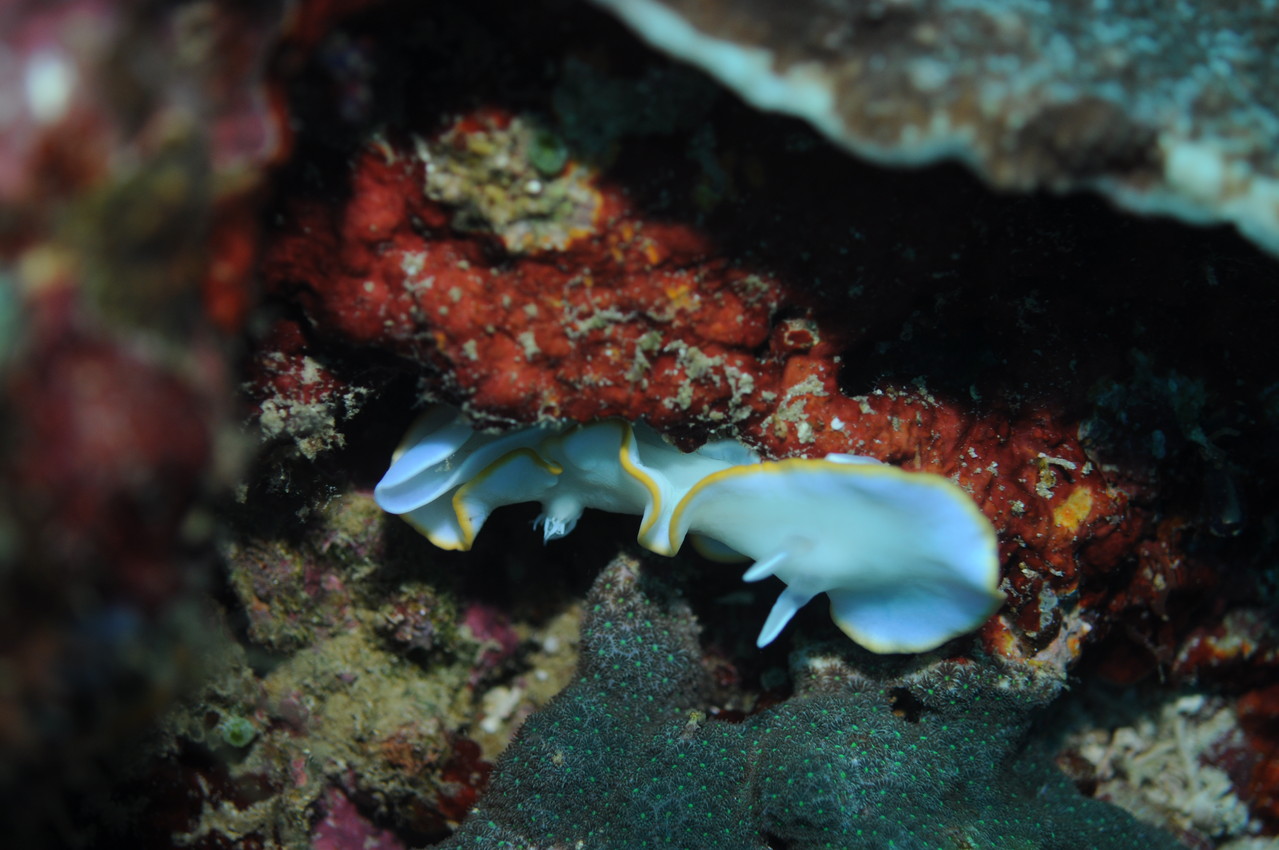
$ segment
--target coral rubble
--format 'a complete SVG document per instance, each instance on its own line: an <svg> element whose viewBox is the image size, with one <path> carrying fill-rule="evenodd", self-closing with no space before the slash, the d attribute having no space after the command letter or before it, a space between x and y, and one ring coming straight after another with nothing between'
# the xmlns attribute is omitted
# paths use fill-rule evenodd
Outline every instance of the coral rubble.
<svg viewBox="0 0 1279 850"><path fill-rule="evenodd" d="M1235 791L1231 774L1248 773L1252 759L1235 708L1224 700L1195 693L1164 702L1154 711L1139 713L1133 724L1110 729L1092 727L1073 736L1066 752L1078 755L1088 766L1085 781L1096 788L1097 797L1118 802L1148 823L1169 824L1184 834L1192 832L1219 840L1245 838L1262 826Z"/></svg>

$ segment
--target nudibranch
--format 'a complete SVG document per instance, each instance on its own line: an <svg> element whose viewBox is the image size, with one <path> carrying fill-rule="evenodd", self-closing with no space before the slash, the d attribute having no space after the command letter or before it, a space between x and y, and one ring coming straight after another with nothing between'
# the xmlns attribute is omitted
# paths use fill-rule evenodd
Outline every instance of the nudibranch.
<svg viewBox="0 0 1279 850"><path fill-rule="evenodd" d="M586 507L641 515L638 543L659 554L674 555L692 533L754 561L742 578L754 582L774 575L786 584L758 636L760 648L772 642L803 604L826 592L835 624L854 641L878 653L924 652L979 626L1002 602L995 530L963 489L939 475L906 471L863 457L835 453L819 459L761 460L753 451L734 441L716 441L687 454L673 447L648 426L611 419L585 424L542 425L496 436L477 432L457 408L436 406L411 427L374 494L382 509L402 516L439 548L467 551L491 512L502 505L538 501L544 509L537 521L547 542L570 533Z"/></svg>

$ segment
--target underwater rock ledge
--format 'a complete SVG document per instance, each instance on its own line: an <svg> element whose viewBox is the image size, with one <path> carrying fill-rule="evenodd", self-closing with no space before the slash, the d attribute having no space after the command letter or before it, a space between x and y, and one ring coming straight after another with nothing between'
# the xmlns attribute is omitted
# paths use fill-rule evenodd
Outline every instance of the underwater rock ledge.
<svg viewBox="0 0 1279 850"><path fill-rule="evenodd" d="M1169 214L1195 224L1227 221L1271 253L1279 253L1279 174L1273 154L1279 135L1279 15L1273 2L1238 4L1194 2L1170 6L1150 0L985 3L951 0L807 0L784 3L757 0L597 0L655 46L706 70L757 108L801 117L831 139L861 156L889 165L917 165L950 158L964 161L995 187L1007 189L1095 190L1133 212Z"/></svg>

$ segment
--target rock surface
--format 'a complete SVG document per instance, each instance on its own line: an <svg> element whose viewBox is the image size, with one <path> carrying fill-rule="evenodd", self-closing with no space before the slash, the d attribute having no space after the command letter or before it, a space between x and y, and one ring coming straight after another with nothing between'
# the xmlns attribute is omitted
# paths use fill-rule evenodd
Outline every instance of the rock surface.
<svg viewBox="0 0 1279 850"><path fill-rule="evenodd" d="M1270 252L1279 253L1279 168L1273 155L1279 136L1279 8L1273 1L1242 4L1200 1L1169 4L1153 0L1096 0L988 2L965 0L804 0L784 4L755 0L597 0L657 47L704 69L761 109L796 115L857 154L888 165L919 164L952 157L966 162L995 187L1010 189L1097 190L1133 212L1171 214L1196 223L1228 221Z"/></svg>

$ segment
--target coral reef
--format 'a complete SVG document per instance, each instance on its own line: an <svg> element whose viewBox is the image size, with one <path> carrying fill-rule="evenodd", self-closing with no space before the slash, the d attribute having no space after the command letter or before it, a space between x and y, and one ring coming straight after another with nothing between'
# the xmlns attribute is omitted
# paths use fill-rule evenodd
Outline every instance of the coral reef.
<svg viewBox="0 0 1279 850"><path fill-rule="evenodd" d="M440 839L461 820L487 779L489 761L525 714L546 701L572 669L574 643L558 640L558 657L545 651L556 622L547 623L544 632L515 627L480 603L458 604L458 591L431 562L430 550L393 525L389 536L369 495L348 491L289 527L241 518L241 537L226 544L230 588L245 617L243 637L237 638L224 618L207 650L214 664L203 687L169 712L136 769L143 777L161 770L182 773L195 788L184 806L167 811L152 801L145 813L164 820L183 847L216 847L233 840L243 846L342 847L354 837L389 847ZM523 649L540 672L562 670L539 689L523 683L530 673ZM501 706L515 694L523 711ZM271 498L256 488L247 500ZM162 845L164 836L147 833L146 839ZM467 728L481 717L475 736Z"/></svg>
<svg viewBox="0 0 1279 850"><path fill-rule="evenodd" d="M1278 65L1272 52L1279 24L1270 5L1188 4L1173 12L1149 0L1117 0L1099 7L1089 3L978 3L941 0L887 4L854 0L791 3L782 8L762 0L597 0L655 45L706 70L757 107L796 115L861 156L891 164L916 164L949 157L969 163L994 185L1009 188L1098 189L1132 211L1172 213L1193 222L1228 221L1272 252L1279 253L1279 177L1270 154L1279 140Z"/></svg>
<svg viewBox="0 0 1279 850"><path fill-rule="evenodd" d="M841 647L812 645L794 652L795 693L788 700L736 722L707 717L709 688L694 617L672 588L632 558L622 555L602 572L588 598L579 675L549 706L526 722L498 766L489 793L445 847L556 847L560 846L722 848L927 847L1175 848L1174 840L1141 826L1122 810L1080 796L1057 771L1022 750L1030 713L1056 695L1061 683L1033 666L993 661L924 660L878 671Z"/></svg>
<svg viewBox="0 0 1279 850"><path fill-rule="evenodd" d="M305 403L341 423L349 395L376 379L416 383L402 398L455 402L482 426L590 419L611 415L646 421L689 449L715 437L737 437L772 458L851 452L950 477L971 493L999 531L1006 607L982 630L982 651L1066 671L1082 656L1091 674L1131 682L1172 667L1185 640L1255 592L1269 524L1247 512L1266 498L1247 464L1275 464L1248 412L1274 380L1264 367L1272 348L1242 305L1274 303L1268 260L1223 235L1116 217L1097 202L994 201L951 169L891 177L850 161L791 123L765 119L708 90L703 79L655 60L586 15L566 14L549 28L535 15L505 10L485 36L502 45L502 61L481 68L410 33L389 41L375 26L358 32L418 57L404 91L437 91L462 76L474 92L439 109L400 92L374 133L350 133L336 176L314 177L329 152L303 148L295 175L285 180L263 267L266 291L293 310L307 348L338 381ZM1161 329L1201 315L1203 344L1173 346ZM459 14L440 26L473 33L474 20ZM268 386L265 398L288 400L290 388ZM607 61L579 46L608 43Z"/></svg>
<svg viewBox="0 0 1279 850"><path fill-rule="evenodd" d="M617 773L593 758L602 746L650 786L646 795L600 794L639 843L668 841L652 824L727 828L747 846L813 846L855 806L866 843L904 828L939 845L1143 844L1148 832L1088 795L1122 802L1194 848L1261 846L1279 832L1279 576L1277 339L1265 318L1279 308L1274 248L1274 17L1265 3L895 3L627 2L675 26L762 49L760 86L778 69L842 79L815 125L756 110L761 93L735 79L736 91L655 52L602 4L567 0L204 2L172 4L17 0L0 8L0 774L0 834L24 847L247 847L413 846L444 839L476 801L507 836L585 835L598 825L579 807ZM486 432L614 415L646 424L684 450L731 437L773 460L847 452L948 477L970 494L999 533L1001 610L980 631L922 659L871 659L822 642L838 636L821 612L806 611L762 653L751 641L780 585L741 587L739 573L685 555L644 565L639 589L601 585L592 599L650 614L668 633L612 644L582 594L635 526L596 514L568 540L529 546L531 514L503 507L471 553L439 553L373 506L368 494L417 406L453 403ZM654 699L634 709L612 701L651 645L671 647L636 690ZM535 714L570 679L582 615L591 618L586 672L547 713ZM649 570L677 573L703 633ZM712 806L697 820L703 787L731 791L741 819ZM532 716L484 801L486 766ZM883 162L958 157L966 163L889 171L847 153ZM1202 227L1115 210L1108 203L1238 226ZM1072 692L1046 724L1033 719L1068 676ZM937 819L898 805L904 789L936 803ZM1049 196L1024 189L1097 189L1098 195ZM1057 749L1070 781L1045 767ZM956 755L920 760L945 740ZM555 801L539 831L525 821ZM512 788L525 775L543 798ZM487 836L483 814L463 834ZM1101 704L1102 681L1124 693Z"/></svg>
<svg viewBox="0 0 1279 850"><path fill-rule="evenodd" d="M403 850L404 845L390 831L376 827L358 811L357 807L339 790L331 789L325 799L326 814L315 830L311 847L315 850L347 850L358 847L364 850Z"/></svg>
<svg viewBox="0 0 1279 850"><path fill-rule="evenodd" d="M726 430L743 436L774 456L857 453L954 478L973 495L1002 533L1002 557L1023 566L1006 574L1014 604L989 641L1002 652L1032 652L1060 634L1062 621L1057 599L1077 592L1082 568L1105 573L1140 529L1112 475L1092 464L1074 435L1036 405L1013 414L1002 408L975 413L971 404L931 393L923 383L848 393L839 388L839 333L830 320L813 320L814 330L767 331L783 296L777 282L707 256L710 247L640 216L617 188L605 189L608 224L566 251L540 251L526 258L492 255L482 238L453 228L449 211L431 200L421 184L426 164L412 151L381 142L360 152L354 167L351 202L343 208L302 198L292 205L264 263L268 289L297 300L326 339L382 347L420 364L481 419L555 417L583 420L609 415L642 418L657 426ZM292 405L321 405L309 392L291 392ZM277 390L263 402L272 413L282 408ZM327 407L344 411L349 403L335 393Z"/></svg>
<svg viewBox="0 0 1279 850"><path fill-rule="evenodd" d="M254 276L265 168L289 152L281 91L270 67L276 49L303 50L276 6L249 7L219 2L172 5L102 3L89 0L53 4L19 1L0 8L0 343L0 672L0 833L22 846L83 846L100 840L99 824L131 809L111 798L137 743L175 699L206 676L204 596L219 575L215 546L218 502L233 485L252 447L239 433L235 349L257 295ZM337 11L312 8L298 19L330 27Z"/></svg>

